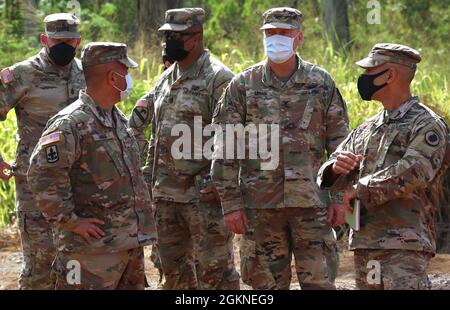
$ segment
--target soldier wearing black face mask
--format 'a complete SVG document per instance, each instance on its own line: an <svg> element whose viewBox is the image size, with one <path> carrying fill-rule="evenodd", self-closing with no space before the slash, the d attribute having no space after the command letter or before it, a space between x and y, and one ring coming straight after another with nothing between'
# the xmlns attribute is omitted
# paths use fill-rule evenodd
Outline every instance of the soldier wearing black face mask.
<svg viewBox="0 0 450 310"><path fill-rule="evenodd" d="M400 45L384 44L377 44L373 48L368 57L356 63L367 71L358 78L358 90L362 99L366 101L377 100L383 97L389 97L390 93L396 93L402 99L406 99L410 97L409 84L414 77L416 70L416 64L421 61L421 57L417 51ZM383 91L386 94L381 94L380 91L392 83L393 70L396 74L406 76L406 87L408 91L400 90L396 83L387 93ZM404 54L411 58L405 61L402 57Z"/></svg>
<svg viewBox="0 0 450 310"><path fill-rule="evenodd" d="M203 47L203 23L205 19L205 11L199 8L185 8L166 11L165 23L159 30L165 35L165 54L176 62L163 73L152 90L137 102L130 119L130 125L134 130L142 152L148 147L147 161L143 171L153 200L158 232L158 242L161 264L165 280L164 289L239 289L239 276L234 267L232 234L225 226L220 202L210 177L211 161L205 158L177 159L177 154L171 152L174 140L171 134L171 128L179 123L194 127L195 119L202 118L204 127L210 124L223 91L233 77L232 72ZM148 143L145 139L144 130L151 125L152 138Z"/></svg>
<svg viewBox="0 0 450 310"><path fill-rule="evenodd" d="M41 41L44 48L36 55L1 71L0 96L0 121L5 120L9 111L15 109L17 118L19 142L14 163L10 164L3 160L0 153L0 179L7 180L13 176L15 177L17 213L23 251L24 265L20 276L19 285L21 289L54 289L55 282L51 270L51 266L55 253L51 228L38 209L35 195L30 190L26 177L29 164L29 158L43 131L48 120L58 112L78 99L79 91L85 87L85 82L81 64L75 57L76 48L80 45L81 37L78 31L79 19L71 14L60 13L47 16L44 21L45 25L45 34L41 34Z"/></svg>
<svg viewBox="0 0 450 310"><path fill-rule="evenodd" d="M319 171L318 184L322 189L337 190L344 190L343 205L333 205L332 213L338 214L337 218L343 218L347 209L352 208L351 203L356 200L360 206L360 229L350 234L350 249L354 251L356 288L364 290L399 290L426 289L430 287L427 272L431 258L436 254L436 199L440 190L440 172L444 173L447 166L442 167L448 147L448 128L442 118L422 103L419 97L412 95L410 86L422 57L418 51L410 47L392 43L375 44L369 55L356 63L366 71L359 77L358 86L361 97L365 100L379 101L383 107L381 111L353 131L337 149ZM445 225L445 219L439 219L439 224ZM373 273L375 264L379 272Z"/></svg>
<svg viewBox="0 0 450 310"><path fill-rule="evenodd" d="M81 39L81 34L77 31L79 20L76 16L70 14L66 14L54 14L46 17L44 21L46 28L46 34L41 36L41 41L45 48L47 54L52 63L56 65L56 66L65 67L70 65L76 56L76 48L80 45Z"/></svg>

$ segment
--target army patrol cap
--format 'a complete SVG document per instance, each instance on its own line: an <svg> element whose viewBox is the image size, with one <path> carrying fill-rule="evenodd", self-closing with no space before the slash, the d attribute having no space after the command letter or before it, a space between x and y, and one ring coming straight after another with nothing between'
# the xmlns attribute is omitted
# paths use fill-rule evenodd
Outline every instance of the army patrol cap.
<svg viewBox="0 0 450 310"><path fill-rule="evenodd" d="M80 20L75 15L66 13L59 13L55 14L49 15L44 19L45 27L45 32L46 36L52 39L77 39L81 38L81 34L78 31L78 25L80 24Z"/></svg>
<svg viewBox="0 0 450 310"><path fill-rule="evenodd" d="M136 68L138 67L137 63L127 56L127 45L122 43L102 42L94 42L90 43L84 47L82 52L81 59L84 68L86 67L103 64L114 62L119 62L123 64L129 68Z"/></svg>
<svg viewBox="0 0 450 310"><path fill-rule="evenodd" d="M421 57L419 52L414 49L404 45L388 43L383 43L375 45L367 57L355 63L359 66L363 68L372 68L387 63L394 63L404 65L414 69L416 68L417 64L421 62Z"/></svg>
<svg viewBox="0 0 450 310"><path fill-rule="evenodd" d="M184 31L190 28L195 25L203 25L206 16L205 11L201 8L182 8L180 9L174 9L166 11L165 18L165 24L158 29L159 32L166 31L172 31L179 32Z"/></svg>
<svg viewBox="0 0 450 310"><path fill-rule="evenodd" d="M279 8L274 8L267 11L263 14L264 20L264 25L260 28L261 30L272 29L300 29L303 21L303 14L299 10L287 7L283 7Z"/></svg>

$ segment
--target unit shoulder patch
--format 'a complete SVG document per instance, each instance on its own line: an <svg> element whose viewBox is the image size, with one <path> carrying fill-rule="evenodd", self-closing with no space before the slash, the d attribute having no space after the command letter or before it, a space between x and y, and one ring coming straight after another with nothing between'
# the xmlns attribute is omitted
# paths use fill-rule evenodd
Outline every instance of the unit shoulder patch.
<svg viewBox="0 0 450 310"><path fill-rule="evenodd" d="M438 134L433 130L430 131L428 131L425 135L425 140L427 144L434 147L440 144L440 138Z"/></svg>
<svg viewBox="0 0 450 310"><path fill-rule="evenodd" d="M148 110L146 102L143 100L139 100L136 105L133 111L131 120L136 128L139 128L143 126L147 120L149 118L150 114Z"/></svg>
<svg viewBox="0 0 450 310"><path fill-rule="evenodd" d="M52 164L58 162L59 160L59 156L58 149L56 145L54 145L47 147L45 150L46 154L46 158L47 162Z"/></svg>

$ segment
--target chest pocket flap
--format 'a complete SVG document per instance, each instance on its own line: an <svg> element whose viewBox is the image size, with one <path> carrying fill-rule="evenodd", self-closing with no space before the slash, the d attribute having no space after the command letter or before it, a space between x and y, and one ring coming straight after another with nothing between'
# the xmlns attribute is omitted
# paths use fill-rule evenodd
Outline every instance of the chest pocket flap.
<svg viewBox="0 0 450 310"><path fill-rule="evenodd" d="M376 165L379 169L383 167L386 157L386 156L391 145L394 141L400 131L395 128L386 132L385 133L380 141L380 144L378 148L378 159L376 163Z"/></svg>
<svg viewBox="0 0 450 310"><path fill-rule="evenodd" d="M118 172L120 176L124 176L125 172L122 164L118 156L118 150L114 150L115 144L115 136L112 132L110 132L99 134L94 134L93 139L95 142L95 147L98 151L104 149L105 153L106 152L113 163ZM96 163L99 164L101 163Z"/></svg>

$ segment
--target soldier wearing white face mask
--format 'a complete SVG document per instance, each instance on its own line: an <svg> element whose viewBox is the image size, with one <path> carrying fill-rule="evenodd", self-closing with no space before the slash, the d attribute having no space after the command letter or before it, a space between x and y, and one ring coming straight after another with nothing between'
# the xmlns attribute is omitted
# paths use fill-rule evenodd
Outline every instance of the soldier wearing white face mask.
<svg viewBox="0 0 450 310"><path fill-rule="evenodd" d="M282 64L289 60L295 53L293 48L296 38L284 35L276 34L271 34L277 31L267 31L267 36L266 33L264 39L265 45L264 43L265 52L271 62L278 64Z"/></svg>
<svg viewBox="0 0 450 310"><path fill-rule="evenodd" d="M273 170L260 170L262 160L247 160L217 159L213 161L212 176L220 196L227 226L236 234L245 234L241 248L241 272L243 280L255 289L289 289L291 280L291 261L294 254L297 274L302 289L333 289L337 266L335 242L330 224L336 220L327 216L328 202L327 193L322 192L316 184L315 179L325 153L334 151L348 133L348 122L346 106L330 75L324 70L301 59L295 51L303 42L303 33L301 29L302 13L292 8L275 8L264 13L265 21L263 26L265 51L269 59L238 74L229 85L215 112L213 123L224 127L222 140L227 138L226 124L260 127L264 124L279 127L280 139L280 164Z"/></svg>
<svg viewBox="0 0 450 310"><path fill-rule="evenodd" d="M128 73L130 69L137 68L137 64L127 56L127 45L118 43L94 42L83 48L82 61L87 87L81 91L79 100L61 111L49 121L45 130L31 157L28 181L37 198L38 207L55 230L57 254L52 265L57 275L56 289L84 289L97 290L114 289L131 290L144 289L145 281L143 247L156 240L156 232L149 194L140 167L139 149L132 130L127 125L127 119L115 105L131 94L132 83ZM81 283L70 283L66 279L71 261L79 261L81 269Z"/></svg>
<svg viewBox="0 0 450 310"><path fill-rule="evenodd" d="M117 73L116 74L125 79L126 83L126 89L122 90L115 85L112 86L117 90L120 91L120 100L123 101L124 101L129 98L132 93L133 89L133 81L131 76L128 72L128 74L124 76Z"/></svg>

